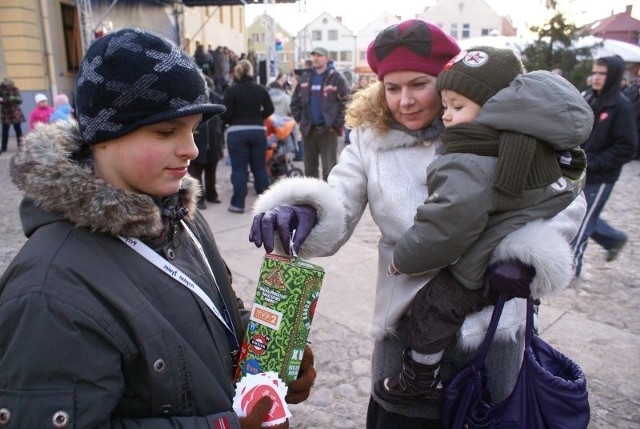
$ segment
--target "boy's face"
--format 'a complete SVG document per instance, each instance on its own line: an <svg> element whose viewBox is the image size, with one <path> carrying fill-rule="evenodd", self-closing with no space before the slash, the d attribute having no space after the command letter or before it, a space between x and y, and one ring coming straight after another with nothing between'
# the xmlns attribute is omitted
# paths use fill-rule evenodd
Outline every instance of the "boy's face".
<svg viewBox="0 0 640 429"><path fill-rule="evenodd" d="M115 187L137 193L153 196L168 196L178 191L191 160L197 156L198 150L194 142L193 133L202 118L201 113L142 127L124 136L93 145L96 175Z"/></svg>
<svg viewBox="0 0 640 429"><path fill-rule="evenodd" d="M466 97L452 90L445 89L441 91L443 114L442 119L446 128L460 123L471 122L476 118L481 109L480 105Z"/></svg>
<svg viewBox="0 0 640 429"><path fill-rule="evenodd" d="M606 81L607 71L607 67L604 65L593 64L592 68L591 81L591 86L593 90L597 92L603 89Z"/></svg>

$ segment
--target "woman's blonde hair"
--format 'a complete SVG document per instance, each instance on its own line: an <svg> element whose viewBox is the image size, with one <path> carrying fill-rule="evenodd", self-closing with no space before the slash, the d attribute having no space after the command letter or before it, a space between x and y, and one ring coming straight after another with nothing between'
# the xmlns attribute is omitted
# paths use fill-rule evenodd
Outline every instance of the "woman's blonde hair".
<svg viewBox="0 0 640 429"><path fill-rule="evenodd" d="M236 65L233 70L234 74L234 78L239 81L245 76L253 76L253 67L250 61L246 60L240 60Z"/></svg>
<svg viewBox="0 0 640 429"><path fill-rule="evenodd" d="M393 119L392 114L387 104L385 94L385 89L382 81L377 81L357 92L347 107L345 119L347 128L353 128L361 126L372 128L379 134L383 134L389 130Z"/></svg>

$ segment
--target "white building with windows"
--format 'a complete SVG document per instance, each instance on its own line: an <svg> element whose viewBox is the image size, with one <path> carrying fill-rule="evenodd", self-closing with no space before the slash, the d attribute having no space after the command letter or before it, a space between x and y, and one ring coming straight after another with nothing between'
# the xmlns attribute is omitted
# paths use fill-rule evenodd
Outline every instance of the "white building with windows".
<svg viewBox="0 0 640 429"><path fill-rule="evenodd" d="M493 35L512 36L516 35L517 30L513 25L509 17L501 16L484 0L460 0L456 1L444 0L437 0L435 5L425 8L424 12L416 17L435 23L457 40Z"/></svg>
<svg viewBox="0 0 640 429"><path fill-rule="evenodd" d="M304 28L297 33L295 42L297 57L302 68L305 60L310 57L310 52L316 47L322 47L328 50L335 67L338 71L342 72L349 82L353 82L353 75L355 66L354 57L356 39L353 32L344 25L339 17L335 17L325 12L324 12L305 26Z"/></svg>

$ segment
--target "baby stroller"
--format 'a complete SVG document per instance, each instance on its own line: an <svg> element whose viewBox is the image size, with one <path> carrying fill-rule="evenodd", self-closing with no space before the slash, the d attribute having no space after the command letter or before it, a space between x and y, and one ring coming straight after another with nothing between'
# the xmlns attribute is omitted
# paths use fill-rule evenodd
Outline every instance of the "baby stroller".
<svg viewBox="0 0 640 429"><path fill-rule="evenodd" d="M265 124L266 125L268 144L266 159L267 172L272 183L280 177L298 177L303 176L303 171L295 166L293 162L296 150L296 144L292 134L295 124L295 120L289 117L285 117L274 114L268 117Z"/></svg>

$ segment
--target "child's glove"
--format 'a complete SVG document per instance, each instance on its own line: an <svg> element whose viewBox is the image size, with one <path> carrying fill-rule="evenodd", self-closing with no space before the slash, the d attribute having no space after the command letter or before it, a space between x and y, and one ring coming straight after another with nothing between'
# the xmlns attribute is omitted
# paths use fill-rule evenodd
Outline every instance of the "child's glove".
<svg viewBox="0 0 640 429"><path fill-rule="evenodd" d="M285 397L286 402L290 404L296 404L305 401L309 396L316 377L316 372L314 368L314 357L311 348L307 345L304 350L299 372L297 379L289 383L287 395Z"/></svg>
<svg viewBox="0 0 640 429"><path fill-rule="evenodd" d="M266 419L272 407L273 401L269 396L265 396L258 400L251 412L245 417L239 418L241 429L262 429L262 424ZM289 429L289 422L287 421L278 425L269 427L275 429Z"/></svg>
<svg viewBox="0 0 640 429"><path fill-rule="evenodd" d="M486 298L486 296L494 297L502 293L506 294L508 299L515 297L526 298L530 296L530 285L536 273L535 268L525 264L518 260L511 260L509 261L500 261L494 263L489 266L485 275L483 294Z"/></svg>
<svg viewBox="0 0 640 429"><path fill-rule="evenodd" d="M263 245L267 253L271 253L274 248L274 231L276 229L284 250L288 254L297 254L302 244L306 239L310 233L316 222L316 210L312 207L308 205L280 205L261 213L257 214L254 218L250 232L249 240L259 247ZM295 235L293 238L293 249L290 250L289 241L295 229Z"/></svg>

